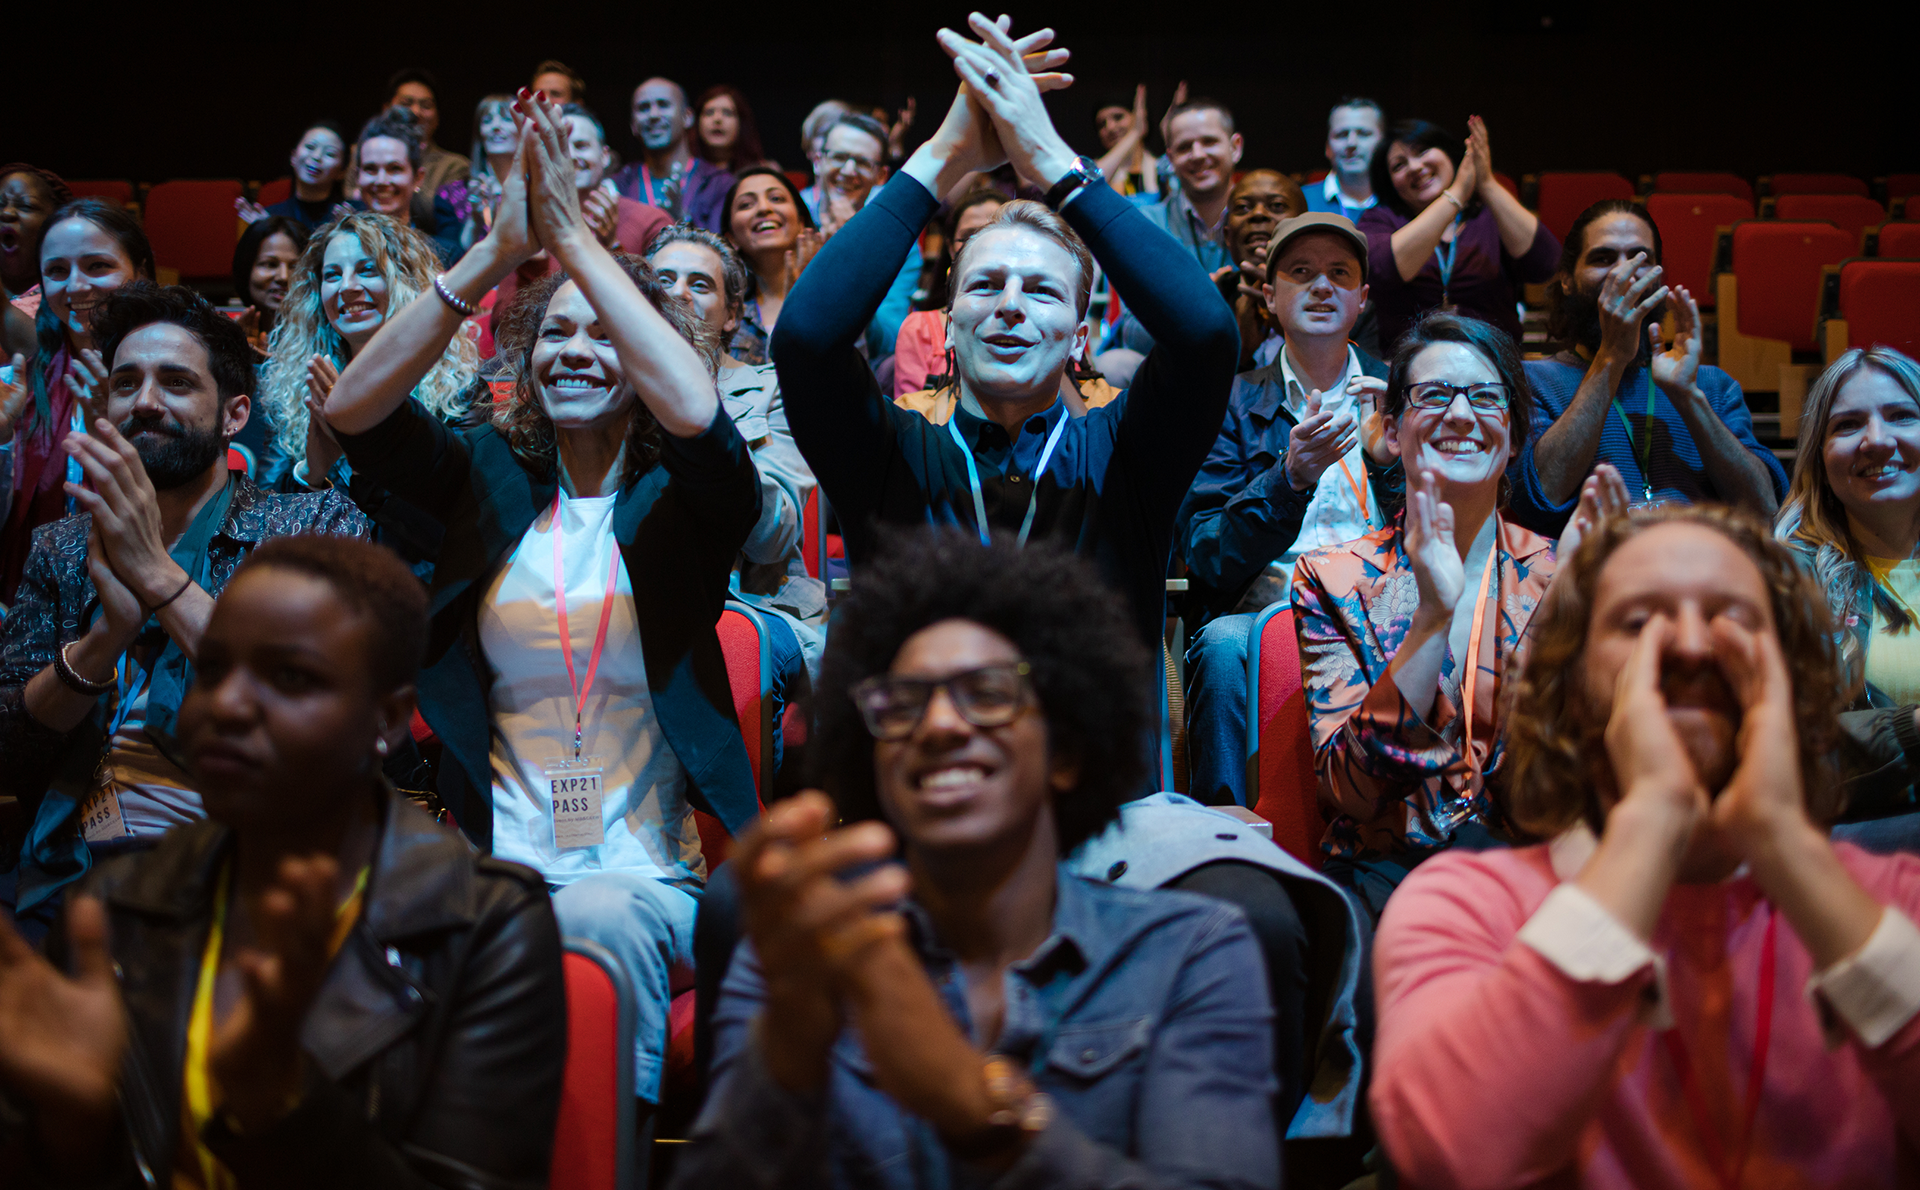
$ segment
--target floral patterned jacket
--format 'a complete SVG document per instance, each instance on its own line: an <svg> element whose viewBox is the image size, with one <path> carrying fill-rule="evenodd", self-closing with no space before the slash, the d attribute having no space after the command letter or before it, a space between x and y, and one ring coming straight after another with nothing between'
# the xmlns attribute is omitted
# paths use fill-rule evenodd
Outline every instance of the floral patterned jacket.
<svg viewBox="0 0 1920 1190"><path fill-rule="evenodd" d="M1294 574L1292 596L1320 795L1335 816L1321 844L1329 854L1356 858L1398 854L1446 845L1463 819L1492 823L1497 818L1484 784L1503 758L1497 709L1502 677L1523 651L1527 630L1555 570L1554 543L1502 518L1498 537L1498 615L1490 627L1494 657L1481 660L1481 671L1495 678L1476 683L1472 740L1463 742L1462 679L1449 647L1431 717L1417 715L1386 671L1409 629L1419 600L1416 579L1402 547L1400 522L1353 541L1302 555ZM1468 747L1485 775L1475 779L1468 760ZM1468 598L1472 598L1479 575L1471 575Z"/></svg>

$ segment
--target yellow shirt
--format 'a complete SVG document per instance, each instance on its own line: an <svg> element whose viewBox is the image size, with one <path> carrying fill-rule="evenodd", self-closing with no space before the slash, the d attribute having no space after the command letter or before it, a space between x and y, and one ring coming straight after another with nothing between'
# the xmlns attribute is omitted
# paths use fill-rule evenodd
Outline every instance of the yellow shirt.
<svg viewBox="0 0 1920 1190"><path fill-rule="evenodd" d="M1920 559L1893 560L1868 557L1867 564L1884 588L1903 606L1914 623L1898 628L1890 626L1877 608L1867 648L1866 679L1899 706L1920 701Z"/></svg>

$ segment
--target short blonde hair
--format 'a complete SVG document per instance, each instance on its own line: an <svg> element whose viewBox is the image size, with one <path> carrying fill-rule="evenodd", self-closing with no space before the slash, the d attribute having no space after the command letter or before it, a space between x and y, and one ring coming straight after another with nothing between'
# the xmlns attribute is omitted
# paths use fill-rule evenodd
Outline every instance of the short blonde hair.
<svg viewBox="0 0 1920 1190"><path fill-rule="evenodd" d="M951 275L957 281L964 271L964 261L985 233L1004 228L1022 228L1031 230L1058 244L1074 258L1079 271L1079 279L1076 294L1077 315L1084 318L1089 307L1095 271L1094 261L1086 245L1062 217L1041 203L1029 200L1014 200L1003 205L990 222L973 234L955 257Z"/></svg>

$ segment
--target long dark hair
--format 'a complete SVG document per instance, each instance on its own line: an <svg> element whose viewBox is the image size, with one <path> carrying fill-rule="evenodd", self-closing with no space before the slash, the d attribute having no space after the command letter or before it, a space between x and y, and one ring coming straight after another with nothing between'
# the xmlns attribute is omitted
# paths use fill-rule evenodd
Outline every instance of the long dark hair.
<svg viewBox="0 0 1920 1190"><path fill-rule="evenodd" d="M701 94L693 106L695 121L694 149L700 157L731 171L760 164L765 156L752 109L743 93L731 84L719 84L709 88ZM723 96L732 99L738 119L738 129L729 160L720 160L698 134L699 116L710 101Z"/></svg>
<svg viewBox="0 0 1920 1190"><path fill-rule="evenodd" d="M1388 161L1390 147L1396 143L1404 144L1417 155L1435 147L1445 152L1457 173L1465 155L1465 142L1447 129L1424 119L1408 119L1395 122L1376 144L1370 166L1370 176L1373 193L1381 204L1409 219L1421 213L1410 208L1400 196L1392 181ZM1469 200L1463 215L1469 218L1478 213L1481 204L1477 196Z"/></svg>
<svg viewBox="0 0 1920 1190"><path fill-rule="evenodd" d="M1658 227L1648 210L1631 199L1601 199L1582 211L1571 226L1564 240L1556 272L1546 285L1547 332L1549 339L1571 349L1577 328L1572 325L1568 300L1585 246L1586 233L1592 224L1604 218L1622 214L1634 216L1650 229L1655 264L1659 264L1663 256L1663 245Z"/></svg>
<svg viewBox="0 0 1920 1190"><path fill-rule="evenodd" d="M817 228L816 221L791 179L782 171L772 166L756 165L740 171L725 196L722 207L722 237L744 255L744 248L733 239L732 226L734 204L742 184L756 176L769 176L777 179L788 192L802 226L809 229ZM753 268L748 267L749 282L747 300L753 300L758 294L758 277Z"/></svg>
<svg viewBox="0 0 1920 1190"><path fill-rule="evenodd" d="M233 258L232 273L237 299L244 305L252 305L250 288L251 272L265 242L276 234L284 234L294 243L297 255L305 250L309 237L307 227L298 220L285 216L270 216L250 223L237 242ZM274 312L260 309L262 332L270 330Z"/></svg>
<svg viewBox="0 0 1920 1190"><path fill-rule="evenodd" d="M85 197L65 203L57 208L43 226L42 243L56 226L71 219L84 219L104 231L115 240L132 264L136 278L154 280L156 267L152 248L138 220L121 206L99 198ZM56 379L49 375L54 359L66 345L65 328L52 313L50 303L43 299L35 321L38 356L33 372L33 391L36 432L57 432L60 428L50 426L51 410L50 386Z"/></svg>

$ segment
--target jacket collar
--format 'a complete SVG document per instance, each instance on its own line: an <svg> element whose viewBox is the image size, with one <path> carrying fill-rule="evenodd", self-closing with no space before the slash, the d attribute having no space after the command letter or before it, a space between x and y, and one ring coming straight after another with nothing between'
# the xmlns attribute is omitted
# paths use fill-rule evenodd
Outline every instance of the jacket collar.
<svg viewBox="0 0 1920 1190"><path fill-rule="evenodd" d="M475 918L473 872L464 841L440 827L385 783L381 792L381 829L370 871L364 921L377 939L383 942L468 924ZM170 832L148 861L134 866L127 881L106 891L108 899L122 907L151 916L186 919L209 912L219 869L231 852L232 829L221 822L204 821Z"/></svg>
<svg viewBox="0 0 1920 1190"><path fill-rule="evenodd" d="M1287 359L1284 339L1272 363L1242 374L1239 379L1258 388L1258 396L1248 408L1252 416L1270 422L1277 416L1284 414L1291 425L1299 420L1286 406L1288 382L1296 382ZM1356 347L1349 340L1346 378L1365 374L1362 358Z"/></svg>
<svg viewBox="0 0 1920 1190"><path fill-rule="evenodd" d="M256 545L277 533L269 515L271 510L263 492L241 472L230 472L230 481L234 489L226 517L219 529L219 534L235 541Z"/></svg>

